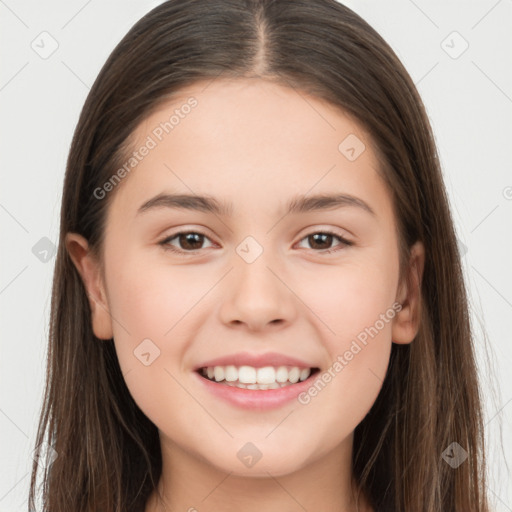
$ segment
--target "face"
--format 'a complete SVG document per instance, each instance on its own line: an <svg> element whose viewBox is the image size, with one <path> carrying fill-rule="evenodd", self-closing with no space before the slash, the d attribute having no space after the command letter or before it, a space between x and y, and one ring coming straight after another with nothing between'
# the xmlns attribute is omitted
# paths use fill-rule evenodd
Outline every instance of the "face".
<svg viewBox="0 0 512 512"><path fill-rule="evenodd" d="M218 80L191 85L145 120L134 133L134 151L138 151L136 166L129 163L120 183L106 185L97 195L114 194L108 211L102 273L86 252L81 260L73 246L83 242L77 237L68 237L68 246L90 292L94 331L99 338L113 338L126 385L142 411L159 428L161 441L223 471L255 475L282 475L306 466L352 441L352 433L374 403L386 373L392 342L408 343L416 333L410 319L415 293L399 285L398 242L391 196L378 172L379 164L367 133L353 120L325 102L304 93L257 79ZM253 467L243 461L259 453L262 459ZM250 387L242 390L234 384L241 381Z"/></svg>

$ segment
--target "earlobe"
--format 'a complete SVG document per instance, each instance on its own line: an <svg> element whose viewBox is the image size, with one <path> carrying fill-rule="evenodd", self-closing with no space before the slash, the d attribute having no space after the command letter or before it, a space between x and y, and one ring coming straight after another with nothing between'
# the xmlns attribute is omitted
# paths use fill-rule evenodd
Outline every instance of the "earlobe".
<svg viewBox="0 0 512 512"><path fill-rule="evenodd" d="M421 288L425 259L425 251L423 243L418 241L411 247L409 264L404 281L401 285L397 297L397 301L403 306L394 318L392 330L392 339L394 343L401 344L411 343L414 339L419 329L420 323L422 303Z"/></svg>
<svg viewBox="0 0 512 512"><path fill-rule="evenodd" d="M90 252L87 240L82 236L76 233L67 233L65 237L65 243L67 251L72 261L80 275L89 301L91 312L92 329L97 338L107 340L113 337L111 318L104 285L100 270L100 265L96 258Z"/></svg>

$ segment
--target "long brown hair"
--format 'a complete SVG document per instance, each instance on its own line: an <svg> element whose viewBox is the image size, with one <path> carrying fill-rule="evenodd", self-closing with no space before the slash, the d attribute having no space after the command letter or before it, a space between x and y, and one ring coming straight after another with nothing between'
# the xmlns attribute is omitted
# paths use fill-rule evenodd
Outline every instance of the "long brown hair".
<svg viewBox="0 0 512 512"><path fill-rule="evenodd" d="M95 254L101 255L106 213L114 192L101 201L94 194L126 160L131 136L138 124L174 93L196 81L221 77L259 77L313 94L354 117L368 131L381 160L381 172L392 193L400 237L401 276L412 244L420 239L427 250L422 285L422 313L419 333L410 345L393 344L388 372L377 400L354 434L353 471L360 488L378 511L441 512L487 512L483 421L467 299L455 233L432 131L422 102L408 73L388 44L357 14L334 0L170 0L155 8L135 24L110 55L90 91L77 124L67 163L61 209L60 237L53 284L46 386L36 445L41 456L46 442L58 453L52 463L50 449L43 467L43 507L48 512L140 512L159 479L162 461L157 427L140 411L125 385L112 340L97 340L92 331L90 308L83 283L65 248L64 237L69 231L84 235ZM454 469L441 455L455 441L467 452L467 459ZM34 508L38 463L33 465L28 507Z"/></svg>

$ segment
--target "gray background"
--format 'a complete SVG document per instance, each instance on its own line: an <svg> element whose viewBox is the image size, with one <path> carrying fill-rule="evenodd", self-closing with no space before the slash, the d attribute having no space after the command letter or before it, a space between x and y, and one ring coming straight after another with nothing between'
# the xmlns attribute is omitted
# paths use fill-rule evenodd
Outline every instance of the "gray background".
<svg viewBox="0 0 512 512"><path fill-rule="evenodd" d="M2 51L0 74L0 151L1 159L0 220L2 232L0 278L1 346L0 371L0 512L26 511L30 465L43 389L54 254L52 249L58 238L60 198L66 158L78 115L90 87L110 52L135 21L161 1L52 0L48 2L0 0L0 47ZM512 327L512 174L511 170L512 122L512 0L450 1L372 1L344 2L362 16L388 41L406 66L422 96L434 129L461 248L464 252L464 269L470 292L484 396L490 470L489 492L495 511L512 511L512 478L505 461L512 462L512 345L510 334Z"/></svg>

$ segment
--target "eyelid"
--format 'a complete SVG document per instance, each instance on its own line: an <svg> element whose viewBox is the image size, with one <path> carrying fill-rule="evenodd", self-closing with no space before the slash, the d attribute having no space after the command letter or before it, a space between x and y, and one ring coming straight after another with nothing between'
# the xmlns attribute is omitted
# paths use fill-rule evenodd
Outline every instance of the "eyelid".
<svg viewBox="0 0 512 512"><path fill-rule="evenodd" d="M348 242L350 242L351 237L354 237L351 232L346 229L329 225L313 224L314 225L308 226L301 231L302 235L301 234L300 240L307 236L318 233L322 233L331 234L344 239Z"/></svg>

